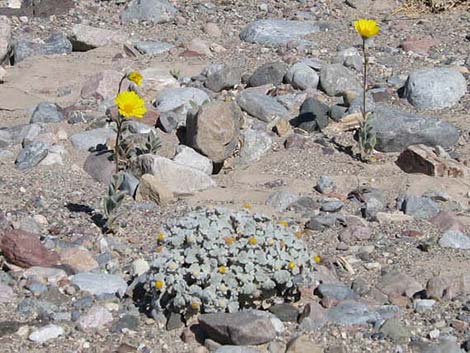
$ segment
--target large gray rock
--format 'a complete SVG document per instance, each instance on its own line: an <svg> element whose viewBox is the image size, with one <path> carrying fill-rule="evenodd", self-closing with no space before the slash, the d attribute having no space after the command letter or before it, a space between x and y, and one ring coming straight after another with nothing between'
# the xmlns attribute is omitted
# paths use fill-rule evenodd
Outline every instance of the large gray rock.
<svg viewBox="0 0 470 353"><path fill-rule="evenodd" d="M329 123L329 107L325 104L317 99L312 97L308 97L303 103L301 107L299 116L291 120L290 123L294 126L298 127L308 132L313 132L317 130L321 130L325 128Z"/></svg>
<svg viewBox="0 0 470 353"><path fill-rule="evenodd" d="M33 56L51 55L58 54L67 54L72 52L72 44L63 33L52 33L46 40L42 42L35 42L21 39L16 42L13 52L14 62L17 63L23 60L28 57Z"/></svg>
<svg viewBox="0 0 470 353"><path fill-rule="evenodd" d="M167 0L132 0L122 12L120 16L123 24L126 24L132 21L146 21L155 24L165 23L171 21L175 16L178 10Z"/></svg>
<svg viewBox="0 0 470 353"><path fill-rule="evenodd" d="M116 137L116 133L113 129L109 128L98 128L96 129L90 130L79 133L74 134L70 136L70 140L72 144L76 149L81 150L87 150L98 145L106 143L107 139Z"/></svg>
<svg viewBox="0 0 470 353"><path fill-rule="evenodd" d="M11 22L8 17L4 16L0 16L0 64L6 59L9 52L10 47L11 35Z"/></svg>
<svg viewBox="0 0 470 353"><path fill-rule="evenodd" d="M405 84L404 95L412 105L420 109L439 109L453 106L458 103L460 99L464 96L467 91L467 84L464 76L459 72L453 69L447 68L434 68L415 71L410 74Z"/></svg>
<svg viewBox="0 0 470 353"><path fill-rule="evenodd" d="M181 124L185 124L188 111L199 108L204 102L211 100L210 99L206 92L200 89L189 87L185 87L181 88L168 88L161 91L156 99L155 106L162 116L170 114L173 119L176 120L177 125Z"/></svg>
<svg viewBox="0 0 470 353"><path fill-rule="evenodd" d="M440 211L440 210L436 202L429 198L425 197L421 197L413 195L406 195L402 203L401 208L405 214L413 216L417 218L424 219L428 219L433 217L437 215Z"/></svg>
<svg viewBox="0 0 470 353"><path fill-rule="evenodd" d="M470 238L468 235L456 230L447 230L443 235L439 241L439 245L442 247L445 247L457 249L470 249Z"/></svg>
<svg viewBox="0 0 470 353"><path fill-rule="evenodd" d="M104 273L100 273L82 272L84 273L79 273L73 276L71 280L74 285L78 286L80 290L88 292L93 295L114 294L118 294L122 296L125 292L127 288L126 282L120 277L116 275L108 274Z"/></svg>
<svg viewBox="0 0 470 353"><path fill-rule="evenodd" d="M336 62L345 66L349 68L354 69L357 71L361 72L363 67L363 56L359 53L358 49L354 47L350 47L339 51L336 58Z"/></svg>
<svg viewBox="0 0 470 353"><path fill-rule="evenodd" d="M243 144L241 149L239 155L237 162L241 164L248 164L254 162L258 160L270 150L273 143L273 139L269 134L265 132L252 129L247 129L243 134Z"/></svg>
<svg viewBox="0 0 470 353"><path fill-rule="evenodd" d="M22 149L19 153L16 159L15 163L17 169L22 170L30 169L40 163L48 154L48 145L42 142L38 141L33 141Z"/></svg>
<svg viewBox="0 0 470 353"><path fill-rule="evenodd" d="M219 92L225 89L233 88L233 87L241 82L241 78L242 72L241 68L237 67L233 67L225 65L222 65L219 69L212 72L208 75L206 80L204 84L209 89L215 92Z"/></svg>
<svg viewBox="0 0 470 353"><path fill-rule="evenodd" d="M285 118L288 112L286 108L273 97L261 93L255 89L246 89L241 92L237 98L237 102L240 108L252 116L264 122L269 122L277 118Z"/></svg>
<svg viewBox="0 0 470 353"><path fill-rule="evenodd" d="M288 206L294 202L299 199L299 195L295 193L289 191L281 190L283 191L278 191L273 193L269 195L266 201L266 205L267 205L281 212L285 211L288 207Z"/></svg>
<svg viewBox="0 0 470 353"><path fill-rule="evenodd" d="M254 87L260 86L268 84L279 85L282 83L284 76L287 72L288 68L287 64L280 62L274 62L265 64L257 68L254 73L250 77L248 82L249 86Z"/></svg>
<svg viewBox="0 0 470 353"><path fill-rule="evenodd" d="M90 154L86 159L83 168L93 179L106 185L110 183L115 172L115 164L113 158L113 153L106 151L99 151Z"/></svg>
<svg viewBox="0 0 470 353"><path fill-rule="evenodd" d="M314 70L304 63L295 63L292 67L290 67L285 76L285 82L290 83L293 87L304 90L311 88L316 89L318 85L319 81L319 77L315 70Z"/></svg>
<svg viewBox="0 0 470 353"><path fill-rule="evenodd" d="M202 106L196 114L189 114L186 123L186 128L187 144L200 152L216 163L222 162L234 153L239 141L241 112L236 104L217 101Z"/></svg>
<svg viewBox="0 0 470 353"><path fill-rule="evenodd" d="M360 81L356 74L352 71L344 66L340 64L323 65L320 71L320 84L323 90L330 96L341 96L350 91L358 93L362 93L362 86Z"/></svg>
<svg viewBox="0 0 470 353"><path fill-rule="evenodd" d="M149 40L150 41L139 41L134 44L135 48L141 53L143 54L154 55L162 54L168 51L173 48L174 48L174 45L165 42Z"/></svg>
<svg viewBox="0 0 470 353"><path fill-rule="evenodd" d="M64 120L64 115L60 107L54 103L47 102L43 102L38 104L32 114L31 118L30 123L52 123L59 122Z"/></svg>
<svg viewBox="0 0 470 353"><path fill-rule="evenodd" d="M93 49L98 47L102 47L111 45L116 44L122 44L126 41L127 37L124 33L116 31L95 27L82 24L75 24L72 28L72 33L69 38L72 44L74 51L85 51Z"/></svg>
<svg viewBox="0 0 470 353"><path fill-rule="evenodd" d="M176 195L182 195L191 194L216 186L216 184L210 176L199 170L179 164L169 159L151 154L146 154L138 157L133 169L134 173L137 175L151 174L157 177L164 186Z"/></svg>
<svg viewBox="0 0 470 353"><path fill-rule="evenodd" d="M373 128L377 135L377 144L375 148L380 151L387 152L401 152L409 146L417 144L422 144L434 147L437 145L447 148L451 147L457 143L459 136L459 130L453 125L435 118L420 116L383 106L375 106L371 120Z"/></svg>
<svg viewBox="0 0 470 353"><path fill-rule="evenodd" d="M257 20L247 25L240 33L240 37L243 41L270 46L284 45L292 41L300 41L306 43L308 42L302 39L309 34L318 32L322 30L322 26L316 23L310 22L276 19L268 19L264 20Z"/></svg>
<svg viewBox="0 0 470 353"><path fill-rule="evenodd" d="M199 322L204 333L210 338L222 344L247 345L255 345L267 343L275 339L276 335L276 331L270 317L266 316L260 316L247 311L242 311L234 313L222 313L204 314L199 317Z"/></svg>

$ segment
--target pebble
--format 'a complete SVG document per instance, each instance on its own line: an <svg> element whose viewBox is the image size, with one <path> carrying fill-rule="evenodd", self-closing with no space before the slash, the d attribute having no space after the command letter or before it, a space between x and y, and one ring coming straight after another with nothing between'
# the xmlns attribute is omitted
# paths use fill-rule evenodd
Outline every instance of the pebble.
<svg viewBox="0 0 470 353"><path fill-rule="evenodd" d="M59 326L52 324L50 324L33 331L29 336L29 340L33 341L33 342L41 344L56 338L63 335L65 332L63 328Z"/></svg>
<svg viewBox="0 0 470 353"><path fill-rule="evenodd" d="M33 141L22 149L17 156L15 162L16 168L22 171L33 168L37 165L44 159L47 157L49 151L48 149L48 145L42 142L38 141Z"/></svg>

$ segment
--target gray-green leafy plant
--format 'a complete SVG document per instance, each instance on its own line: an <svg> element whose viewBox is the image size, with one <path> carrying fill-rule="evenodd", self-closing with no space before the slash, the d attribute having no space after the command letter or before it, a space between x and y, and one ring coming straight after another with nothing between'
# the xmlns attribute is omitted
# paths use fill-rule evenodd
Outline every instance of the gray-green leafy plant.
<svg viewBox="0 0 470 353"><path fill-rule="evenodd" d="M106 195L102 199L102 205L103 213L106 218L106 222L104 227L107 231L112 232L115 230L115 223L120 215L118 211L126 194L122 191L120 191L122 184L124 180L123 174L119 173L114 175L111 181L108 186Z"/></svg>
<svg viewBox="0 0 470 353"><path fill-rule="evenodd" d="M270 218L245 211L235 212L225 209L217 208L196 210L183 217L165 225L157 238L159 243L152 266L146 275L146 285L152 296L152 306L158 312L176 312L188 317L198 312L213 312L224 311L233 312L245 307L256 308L269 306L275 298L293 299L298 293L299 287L309 285L313 280L313 272L314 260L305 247L300 237L302 233L282 222L277 222Z"/></svg>
<svg viewBox="0 0 470 353"><path fill-rule="evenodd" d="M119 154L122 160L121 162L125 167L129 167L129 166L134 159L140 155L145 154L154 154L158 151L161 146L161 142L159 138L154 131L150 131L144 139L137 135L128 132L128 128L124 127L123 132L124 130L125 137L122 138L118 146L119 150Z"/></svg>
<svg viewBox="0 0 470 353"><path fill-rule="evenodd" d="M377 140L376 134L371 123L371 114L366 114L365 118L362 122L360 127L358 131L358 138L360 154L361 161L367 161L371 160L375 146L376 146Z"/></svg>

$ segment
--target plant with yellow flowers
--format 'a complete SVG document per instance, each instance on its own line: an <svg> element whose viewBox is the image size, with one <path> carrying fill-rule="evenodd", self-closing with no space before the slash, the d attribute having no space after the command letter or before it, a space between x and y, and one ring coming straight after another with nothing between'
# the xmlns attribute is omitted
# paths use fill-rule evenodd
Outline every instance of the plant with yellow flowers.
<svg viewBox="0 0 470 353"><path fill-rule="evenodd" d="M114 101L117 107L117 114L111 117L111 121L116 124L116 139L114 143L113 156L115 163L115 171L116 173L108 187L106 196L102 199L103 214L106 218L105 229L108 231L113 231L113 224L118 217L116 213L124 198L125 193L120 190L124 180L123 175L119 172L129 167L130 161L135 157L141 154L150 153L155 153L160 146L160 142L156 135L151 131L145 139L137 135L133 135L130 131L128 123L129 119L136 118L143 118L147 111L144 99L130 87L128 90L122 91L122 85L126 79L136 86L140 86L143 81L143 77L137 70L123 75L119 83L117 95Z"/></svg>
<svg viewBox="0 0 470 353"><path fill-rule="evenodd" d="M362 108L362 114L363 120L358 132L359 142L360 156L363 161L368 161L371 159L376 143L376 135L374 132L370 122L370 113L367 112L366 107L367 76L368 58L366 48L366 40L375 36L380 32L380 27L376 21L369 19L358 19L354 24L355 29L362 39L363 63L363 85Z"/></svg>

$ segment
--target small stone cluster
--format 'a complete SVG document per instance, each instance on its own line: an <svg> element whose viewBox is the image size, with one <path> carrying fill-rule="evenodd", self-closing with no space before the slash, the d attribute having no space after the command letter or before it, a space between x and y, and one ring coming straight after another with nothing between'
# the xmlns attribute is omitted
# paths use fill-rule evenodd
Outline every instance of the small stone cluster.
<svg viewBox="0 0 470 353"><path fill-rule="evenodd" d="M294 294L299 287L311 283L314 259L306 249L300 237L301 233L296 233L284 220L276 224L271 218L260 215L253 215L246 211L232 212L226 209L217 208L196 210L184 217L166 225L162 232L157 237L159 243L158 252L147 277L153 296L153 306L158 311L170 311L190 315L197 312L237 311L242 307L260 306L276 296L289 297Z"/></svg>

